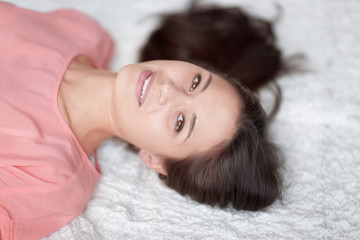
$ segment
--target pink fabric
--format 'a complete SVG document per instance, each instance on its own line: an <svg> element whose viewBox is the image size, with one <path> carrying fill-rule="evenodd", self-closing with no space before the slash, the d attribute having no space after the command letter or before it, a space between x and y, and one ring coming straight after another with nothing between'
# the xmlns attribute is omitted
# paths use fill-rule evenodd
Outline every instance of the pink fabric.
<svg viewBox="0 0 360 240"><path fill-rule="evenodd" d="M59 112L57 101L58 90L66 70L72 59L78 55L85 55L92 59L100 68L106 68L113 52L113 45L110 37L95 21L74 10L61 10L48 13L43 13L22 9L10 4L0 2L0 164L0 235L2 239L37 239L48 235L62 227L81 213L92 195L100 174L93 166Z"/></svg>

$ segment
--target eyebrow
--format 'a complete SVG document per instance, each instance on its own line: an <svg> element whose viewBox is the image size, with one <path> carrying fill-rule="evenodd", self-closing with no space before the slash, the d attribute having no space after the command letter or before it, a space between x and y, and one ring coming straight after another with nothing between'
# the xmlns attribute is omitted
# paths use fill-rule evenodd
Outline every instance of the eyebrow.
<svg viewBox="0 0 360 240"><path fill-rule="evenodd" d="M196 121L197 117L195 113L192 115L192 118L190 124L189 130L187 135L184 141L184 142L189 138L193 131Z"/></svg>
<svg viewBox="0 0 360 240"><path fill-rule="evenodd" d="M206 90L210 84L212 80L213 76L212 73L210 73L209 78L208 78L206 83L204 85L200 92L202 92Z"/></svg>

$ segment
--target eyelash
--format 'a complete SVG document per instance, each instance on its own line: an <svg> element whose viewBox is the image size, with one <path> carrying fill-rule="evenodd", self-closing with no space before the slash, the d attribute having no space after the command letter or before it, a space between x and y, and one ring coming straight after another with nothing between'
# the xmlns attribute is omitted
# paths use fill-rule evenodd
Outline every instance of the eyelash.
<svg viewBox="0 0 360 240"><path fill-rule="evenodd" d="M193 79L192 84L189 90L190 91L192 92L193 91L197 88L201 81L201 76L200 74L198 75Z"/></svg>

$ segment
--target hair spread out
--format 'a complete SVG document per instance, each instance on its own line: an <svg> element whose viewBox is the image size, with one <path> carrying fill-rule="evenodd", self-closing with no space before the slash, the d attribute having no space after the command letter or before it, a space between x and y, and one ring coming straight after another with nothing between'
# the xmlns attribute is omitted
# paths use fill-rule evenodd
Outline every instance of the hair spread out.
<svg viewBox="0 0 360 240"><path fill-rule="evenodd" d="M275 46L275 39L270 22L250 16L238 8L230 7L226 8L213 6L209 7L201 7L193 3L188 10L181 13L174 13L163 16L160 27L151 34L140 55L140 61L146 61L160 59L179 60L191 62L223 75L232 85L237 92L242 102L241 112L237 122L237 131L228 142L218 146L208 153L190 156L185 159L168 159L163 163L168 176L159 175L167 185L182 194L191 196L195 201L225 208L230 204L236 209L259 210L273 203L281 194L282 181L280 172L281 163L278 150L268 139L267 128L269 120L254 92L275 78L285 68L281 55L281 51ZM277 110L279 103L273 111ZM278 104L281 98L277 98Z"/></svg>

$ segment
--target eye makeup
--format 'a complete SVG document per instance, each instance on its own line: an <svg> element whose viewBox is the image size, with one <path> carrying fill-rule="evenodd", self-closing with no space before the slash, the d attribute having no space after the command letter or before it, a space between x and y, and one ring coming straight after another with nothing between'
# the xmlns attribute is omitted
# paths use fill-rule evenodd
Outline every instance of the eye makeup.
<svg viewBox="0 0 360 240"><path fill-rule="evenodd" d="M195 90L197 88L201 81L201 76L199 73L192 81L191 87L190 87L189 91L191 91L191 92Z"/></svg>
<svg viewBox="0 0 360 240"><path fill-rule="evenodd" d="M185 124L185 118L183 113L181 112L178 117L176 121L176 132L179 133L180 133L183 128Z"/></svg>
<svg viewBox="0 0 360 240"><path fill-rule="evenodd" d="M176 133L179 134L183 129L185 125L185 117L183 111L182 113L181 111L176 120L175 129ZM197 118L196 113L193 113L192 117L191 117L189 129L188 133L185 139L184 138L184 142L190 137L193 131L196 121ZM200 85L202 78L203 77L199 74L197 74L195 78L192 81L189 91L193 91ZM206 90L208 88L212 81L213 76L212 73L210 73L208 78L205 83L204 83L202 88L200 91L202 92Z"/></svg>

